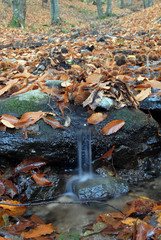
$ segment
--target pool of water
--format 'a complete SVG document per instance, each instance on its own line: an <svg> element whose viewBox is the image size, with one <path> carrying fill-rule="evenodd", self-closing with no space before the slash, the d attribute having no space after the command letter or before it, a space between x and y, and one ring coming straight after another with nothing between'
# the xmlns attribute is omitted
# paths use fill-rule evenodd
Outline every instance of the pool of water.
<svg viewBox="0 0 161 240"><path fill-rule="evenodd" d="M57 232L61 233L62 232L71 232L75 231L81 233L82 235L84 226L85 226L94 222L100 213L109 212L117 212L116 208L121 210L126 204L126 202L134 200L136 196L143 196L151 198L151 199L159 201L161 198L161 187L160 185L161 177L156 178L150 181L138 183L137 186L131 186L130 192L127 194L118 198L108 200L104 203L110 204L108 205L93 203L89 205L81 204L70 204L52 203L45 206L38 206L30 208L30 212L36 214L42 218L46 223L53 223L53 225L57 227ZM89 240L87 239L94 240L100 240L107 239L107 237L102 237L101 234L95 234L91 236L83 239ZM56 200L58 201L63 202L67 202L76 201L72 197L65 195ZM108 237L108 239L115 239L115 237ZM113 206L114 208L110 207L109 205Z"/></svg>

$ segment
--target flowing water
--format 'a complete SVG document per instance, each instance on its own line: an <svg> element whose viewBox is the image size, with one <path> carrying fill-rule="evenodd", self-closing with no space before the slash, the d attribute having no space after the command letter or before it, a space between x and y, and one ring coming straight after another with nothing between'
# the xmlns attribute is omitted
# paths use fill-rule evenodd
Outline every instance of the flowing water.
<svg viewBox="0 0 161 240"><path fill-rule="evenodd" d="M86 124L85 124L78 130L77 131L77 144L78 154L77 152L78 158L78 162L77 175L74 176L69 179L66 185L66 195L74 195L72 186L74 182L79 181L77 182L82 182L87 180L89 179L93 179L95 176L92 169L92 156L91 137L91 128Z"/></svg>

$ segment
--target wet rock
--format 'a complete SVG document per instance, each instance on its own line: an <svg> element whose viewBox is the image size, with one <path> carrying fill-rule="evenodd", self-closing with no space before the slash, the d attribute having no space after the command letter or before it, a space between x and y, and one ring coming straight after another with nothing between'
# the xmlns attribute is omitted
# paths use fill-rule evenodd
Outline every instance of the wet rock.
<svg viewBox="0 0 161 240"><path fill-rule="evenodd" d="M113 197L117 197L128 192L129 190L128 184L122 180L114 177L109 176L107 177L96 177L93 179L88 179L85 181L77 181L73 183L73 189L74 193L78 196L79 199L84 200L102 200L107 199Z"/></svg>
<svg viewBox="0 0 161 240"><path fill-rule="evenodd" d="M157 94L151 97L148 97L142 101L140 103L140 108L144 110L154 110L161 111L161 99L159 95L157 97Z"/></svg>
<svg viewBox="0 0 161 240"><path fill-rule="evenodd" d="M25 193L27 200L31 200L29 201L36 200L48 200L53 198L58 195L62 193L64 193L65 185L63 178L55 174L51 175L47 178L52 183L51 187L50 185L43 185L43 186L36 183L32 180L30 176L27 177L25 174L21 174L18 181L19 183L19 194L23 194ZM24 182L24 178L25 176L25 180ZM21 189L22 193L20 191Z"/></svg>
<svg viewBox="0 0 161 240"><path fill-rule="evenodd" d="M98 159L110 149L114 144L113 160L114 166L119 173L124 168L126 177L128 180L129 169L140 170L144 178L150 178L159 172L161 157L159 157L161 142L161 138L158 134L158 125L156 121L141 111L129 108L122 108L124 109L110 111L106 119L102 122L96 125L92 126L92 152L93 160ZM76 133L78 129L80 129L90 116L85 108L71 104L64 112L64 118L62 118L58 108L57 108L55 100L51 100L51 106L57 114L53 117L61 123L63 126L67 117L71 119L71 125L63 129L54 129L42 120L40 120L31 128L27 129L28 139L24 139L21 134L21 130L9 129L5 132L0 131L0 160L6 167L6 164L16 161L16 163L21 161L25 158L33 156L42 156L51 160L55 169L59 170L74 169L77 167L77 146ZM49 98L47 94L42 93L38 90L34 90L23 94L0 101L0 114L11 114L17 117L19 117L26 112L39 111L51 112L51 108L48 106ZM117 119L121 119L125 121L125 124L118 132L108 136L102 135L100 132L105 125L111 121ZM147 157L151 163L149 167L146 167ZM98 160L98 168L105 164ZM138 175L134 177L139 179L140 175L139 170ZM153 167L157 165L157 169Z"/></svg>

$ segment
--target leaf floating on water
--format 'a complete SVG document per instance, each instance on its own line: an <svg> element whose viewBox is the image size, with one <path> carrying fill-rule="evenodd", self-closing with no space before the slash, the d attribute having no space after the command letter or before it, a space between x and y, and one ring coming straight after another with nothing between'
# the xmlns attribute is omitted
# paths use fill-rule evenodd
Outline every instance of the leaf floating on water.
<svg viewBox="0 0 161 240"><path fill-rule="evenodd" d="M107 114L98 113L94 113L87 119L87 123L90 124L97 124L101 122L106 119L107 115Z"/></svg>
<svg viewBox="0 0 161 240"><path fill-rule="evenodd" d="M61 128L65 129L65 127L64 127L56 120L50 117L47 117L43 116L43 120L53 128Z"/></svg>
<svg viewBox="0 0 161 240"><path fill-rule="evenodd" d="M112 134L116 132L121 128L124 126L125 122L124 120L114 120L110 122L100 131L101 134L108 135Z"/></svg>

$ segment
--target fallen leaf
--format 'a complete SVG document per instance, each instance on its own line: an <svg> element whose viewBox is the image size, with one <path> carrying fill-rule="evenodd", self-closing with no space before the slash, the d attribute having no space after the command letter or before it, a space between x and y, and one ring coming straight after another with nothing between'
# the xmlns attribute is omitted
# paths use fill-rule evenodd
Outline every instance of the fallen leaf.
<svg viewBox="0 0 161 240"><path fill-rule="evenodd" d="M48 180L44 177L44 174L36 173L32 175L33 178L36 183L40 185L47 185L51 186L52 184L52 182Z"/></svg>
<svg viewBox="0 0 161 240"><path fill-rule="evenodd" d="M43 116L43 120L53 128L60 128L65 129L65 127L64 127L56 120L50 117Z"/></svg>
<svg viewBox="0 0 161 240"><path fill-rule="evenodd" d="M51 233L56 231L56 229L51 223L49 224L42 224L38 226L34 229L29 230L31 231L26 232L22 232L21 235L24 238L34 238L49 234L51 234Z"/></svg>
<svg viewBox="0 0 161 240"><path fill-rule="evenodd" d="M101 122L106 119L107 115L108 114L104 114L99 112L98 113L94 113L87 119L87 123L90 124L97 124Z"/></svg>
<svg viewBox="0 0 161 240"><path fill-rule="evenodd" d="M146 88L148 89L143 90L138 94L135 96L135 99L138 101L142 101L146 98L151 94L151 88Z"/></svg>
<svg viewBox="0 0 161 240"><path fill-rule="evenodd" d="M101 134L108 135L112 134L116 132L121 128L124 126L125 122L124 120L114 120L110 122L100 131Z"/></svg>
<svg viewBox="0 0 161 240"><path fill-rule="evenodd" d="M99 158L104 159L111 157L113 151L115 147L114 145L113 147L102 156Z"/></svg>
<svg viewBox="0 0 161 240"><path fill-rule="evenodd" d="M14 169L14 173L16 174L20 172L27 172L31 170L31 169L40 168L42 166L46 165L47 161L45 158L37 156L33 157L31 157L22 161L21 163L17 165L18 166Z"/></svg>
<svg viewBox="0 0 161 240"><path fill-rule="evenodd" d="M23 215L26 211L26 207L24 206L16 206L8 205L4 205L1 203L10 204L21 204L20 202L11 200L12 201L8 200L5 200L7 201L1 201L0 203L0 207L4 209L4 210L8 212L6 213L10 216L15 216L13 217L18 216L19 216Z"/></svg>

